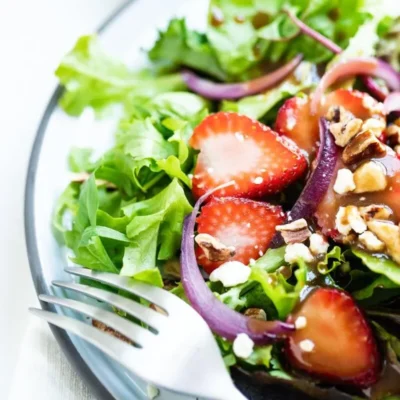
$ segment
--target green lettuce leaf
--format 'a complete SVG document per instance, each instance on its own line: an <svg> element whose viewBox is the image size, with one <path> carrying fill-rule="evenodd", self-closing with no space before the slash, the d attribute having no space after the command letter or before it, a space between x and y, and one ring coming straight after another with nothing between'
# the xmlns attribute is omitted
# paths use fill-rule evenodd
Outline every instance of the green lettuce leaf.
<svg viewBox="0 0 400 400"><path fill-rule="evenodd" d="M132 244L125 249L122 272L121 273L128 276L134 276L138 273L156 267L157 260L165 260L173 257L179 249L181 240L183 220L186 215L191 212L192 208L186 197L184 192L177 179L174 179L165 189L150 199L139 202L135 202L124 207L123 211L131 220L127 227L127 236L131 240Z"/></svg>
<svg viewBox="0 0 400 400"><path fill-rule="evenodd" d="M366 267L375 273L386 276L390 280L394 283L400 286L400 266L392 260L374 256L361 250L353 248L352 253L361 260Z"/></svg>
<svg viewBox="0 0 400 400"><path fill-rule="evenodd" d="M75 173L86 172L91 172L92 168L92 164L91 159L93 150L89 148L83 148L73 147L70 151L68 158L69 170Z"/></svg>
<svg viewBox="0 0 400 400"><path fill-rule="evenodd" d="M385 276L381 275L371 283L365 287L352 293L353 297L357 300L364 300L374 298L374 299L379 298L379 302L387 299L388 298L400 295L400 286L389 279Z"/></svg>
<svg viewBox="0 0 400 400"><path fill-rule="evenodd" d="M110 105L118 103L124 103L133 97L139 97L150 98L158 93L170 90L178 90L185 87L179 74L158 77L146 71L132 72L122 63L113 59L104 53L97 37L93 35L80 37L74 47L62 60L55 73L65 90L60 101L60 106L69 114L75 116L80 115L86 107L92 107L96 112L100 112Z"/></svg>
<svg viewBox="0 0 400 400"><path fill-rule="evenodd" d="M210 45L207 36L188 29L185 20L181 19L172 19L165 31L160 33L158 40L153 47L148 53L150 60L159 68L163 70L174 70L182 66L189 67L208 74L218 79L223 80L226 78L226 74L221 68L215 55L214 49Z"/></svg>

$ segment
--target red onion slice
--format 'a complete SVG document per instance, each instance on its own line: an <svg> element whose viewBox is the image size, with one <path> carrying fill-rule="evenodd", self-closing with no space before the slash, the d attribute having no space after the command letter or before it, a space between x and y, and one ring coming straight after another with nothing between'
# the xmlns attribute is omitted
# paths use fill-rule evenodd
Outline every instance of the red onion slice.
<svg viewBox="0 0 400 400"><path fill-rule="evenodd" d="M291 210L288 214L288 219L292 221L303 218L307 219L313 216L319 204L327 193L334 174L339 153L333 137L329 130L328 121L321 117L319 123L320 142L321 142L316 161L316 166L309 178L301 194ZM276 234L272 242L272 247L279 247L285 244L280 234Z"/></svg>
<svg viewBox="0 0 400 400"><path fill-rule="evenodd" d="M387 96L387 94L383 89L382 87L377 84L374 80L374 79L369 76L364 75L360 78L370 94L377 100L381 102L383 102Z"/></svg>
<svg viewBox="0 0 400 400"><path fill-rule="evenodd" d="M384 102L384 110L386 114L387 115L388 115L393 112L400 112L400 93L398 90L397 92L393 92L388 95Z"/></svg>
<svg viewBox="0 0 400 400"><path fill-rule="evenodd" d="M328 49L334 53L338 54L342 52L342 49L335 43L318 32L311 28L299 19L289 10L285 10L285 11L294 24L306 35L314 39Z"/></svg>
<svg viewBox="0 0 400 400"><path fill-rule="evenodd" d="M182 78L190 90L208 99L217 100L231 99L232 100L259 93L272 87L284 79L294 71L300 63L302 59L302 55L298 55L289 62L276 70L261 77L246 82L238 83L216 83L200 77L192 71L186 70L182 71Z"/></svg>
<svg viewBox="0 0 400 400"><path fill-rule="evenodd" d="M181 269L182 283L186 294L192 306L203 318L207 323L213 332L229 340L234 340L238 334L243 333L247 334L256 344L260 345L269 343L275 339L283 338L290 332L294 330L294 325L278 321L260 321L249 318L231 309L216 298L205 282L202 276L196 260L194 242L194 233L197 214L202 203L215 191L227 185L222 185L207 193L199 198L194 207L192 213L185 218L183 229L181 249Z"/></svg>
<svg viewBox="0 0 400 400"><path fill-rule="evenodd" d="M398 73L388 64L373 57L369 57L367 58L356 58L336 64L328 71L323 76L313 96L311 107L312 112L316 114L323 95L327 88L328 88L339 80L357 75L370 75L384 79L390 88L394 90L400 90L400 78Z"/></svg>

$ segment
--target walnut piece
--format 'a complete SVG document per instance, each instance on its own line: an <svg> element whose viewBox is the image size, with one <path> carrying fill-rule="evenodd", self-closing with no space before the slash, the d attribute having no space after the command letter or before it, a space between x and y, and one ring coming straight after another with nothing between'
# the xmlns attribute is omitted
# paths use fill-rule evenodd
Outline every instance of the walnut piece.
<svg viewBox="0 0 400 400"><path fill-rule="evenodd" d="M386 132L385 130L388 140L388 144L391 146L396 146L400 144L400 126L399 126L395 124L392 124L387 127Z"/></svg>
<svg viewBox="0 0 400 400"><path fill-rule="evenodd" d="M196 242L203 251L206 257L211 261L227 261L236 254L235 248L232 246L227 246L222 243L212 236L208 234L202 234L197 235L195 239Z"/></svg>
<svg viewBox="0 0 400 400"><path fill-rule="evenodd" d="M387 253L390 255L395 262L400 263L400 227L396 225L389 221L372 220L368 222L368 227L370 231L376 235L378 239L385 243L387 249Z"/></svg>
<svg viewBox="0 0 400 400"><path fill-rule="evenodd" d="M381 163L373 161L368 161L360 166L354 173L354 181L356 186L355 193L361 193L382 191L386 188L388 183L385 167Z"/></svg>
<svg viewBox="0 0 400 400"><path fill-rule="evenodd" d="M354 118L348 121L331 123L329 128L331 132L335 139L336 144L341 147L345 147L351 140L353 138L360 132L363 123L362 119Z"/></svg>
<svg viewBox="0 0 400 400"><path fill-rule="evenodd" d="M386 153L386 147L373 133L369 131L365 131L360 133L347 145L343 151L342 157L343 161L346 165L357 163L367 158L380 157L384 156Z"/></svg>
<svg viewBox="0 0 400 400"><path fill-rule="evenodd" d="M244 313L244 315L254 319L261 320L266 320L267 318L266 312L262 309L258 308L248 308Z"/></svg>
<svg viewBox="0 0 400 400"><path fill-rule="evenodd" d="M385 249L385 245L382 241L378 239L376 235L369 231L366 231L359 236L359 241L367 250L375 252L379 252L384 250Z"/></svg>
<svg viewBox="0 0 400 400"><path fill-rule="evenodd" d="M385 119L380 117L381 118L370 118L364 121L363 125L362 126L362 131L369 131L379 138L386 127L386 123Z"/></svg>
<svg viewBox="0 0 400 400"><path fill-rule="evenodd" d="M359 235L367 230L367 226L358 209L356 206L347 206L345 207L340 207L335 219L336 225L336 229L343 235L347 236L353 231Z"/></svg>
<svg viewBox="0 0 400 400"><path fill-rule="evenodd" d="M368 206L362 207L359 208L360 213L364 220L368 222L369 221L373 219L386 220L387 220L392 216L393 212L389 207L382 205L373 204Z"/></svg>
<svg viewBox="0 0 400 400"><path fill-rule="evenodd" d="M299 219L287 224L282 225L278 225L276 228L277 231L280 232L286 244L293 243L301 243L307 240L311 236L311 232L308 228L308 225L305 219Z"/></svg>

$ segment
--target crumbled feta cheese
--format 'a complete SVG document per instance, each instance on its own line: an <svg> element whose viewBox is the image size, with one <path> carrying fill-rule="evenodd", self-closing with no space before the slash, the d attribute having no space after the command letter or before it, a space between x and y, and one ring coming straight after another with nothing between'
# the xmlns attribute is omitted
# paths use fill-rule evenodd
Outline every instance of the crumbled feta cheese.
<svg viewBox="0 0 400 400"><path fill-rule="evenodd" d="M344 169L339 169L335 183L333 188L336 193L340 194L344 194L352 191L356 189L356 186L354 181L353 174L349 169L343 168Z"/></svg>
<svg viewBox="0 0 400 400"><path fill-rule="evenodd" d="M147 396L149 400L153 400L157 398L158 397L160 393L159 389L158 389L154 386L150 384L148 384L147 387Z"/></svg>
<svg viewBox="0 0 400 400"><path fill-rule="evenodd" d="M366 231L367 230L367 226L359 211L357 207L353 206L350 206L346 207L348 221L351 227L356 233L360 234Z"/></svg>
<svg viewBox="0 0 400 400"><path fill-rule="evenodd" d="M362 245L367 249L371 251L380 251L384 250L385 246L385 245L382 241L378 239L376 235L369 231L366 231L359 236L359 240Z"/></svg>
<svg viewBox="0 0 400 400"><path fill-rule="evenodd" d="M314 342L308 339L304 339L306 340L302 340L299 344L300 349L304 352L312 352L315 346Z"/></svg>
<svg viewBox="0 0 400 400"><path fill-rule="evenodd" d="M240 358L246 359L247 358L252 354L254 346L254 342L253 341L248 335L244 333L239 333L241 334L238 334L233 343L233 351L236 356Z"/></svg>
<svg viewBox="0 0 400 400"><path fill-rule="evenodd" d="M311 251L314 255L323 254L327 253L328 247L329 249L329 244L325 237L322 235L318 233L313 233L310 237L310 249Z"/></svg>
<svg viewBox="0 0 400 400"><path fill-rule="evenodd" d="M285 261L289 263L296 263L299 259L303 259L306 262L312 262L314 258L310 251L308 247L301 243L295 243L291 244L288 244L285 250Z"/></svg>
<svg viewBox="0 0 400 400"><path fill-rule="evenodd" d="M295 328L297 329L301 329L305 328L307 324L307 320L306 317L302 316L299 316L295 321Z"/></svg>
<svg viewBox="0 0 400 400"><path fill-rule="evenodd" d="M215 282L220 281L224 287L230 287L238 285L246 282L250 276L251 270L249 267L238 261L230 261L223 264L212 272L209 278L211 282Z"/></svg>

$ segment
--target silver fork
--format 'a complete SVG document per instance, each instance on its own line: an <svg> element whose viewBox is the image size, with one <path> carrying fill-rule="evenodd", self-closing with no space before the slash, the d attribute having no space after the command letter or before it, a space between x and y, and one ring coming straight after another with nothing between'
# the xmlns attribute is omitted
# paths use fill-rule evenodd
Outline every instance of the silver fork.
<svg viewBox="0 0 400 400"><path fill-rule="evenodd" d="M138 376L154 385L178 392L209 399L228 400L242 400L246 399L234 385L224 364L215 340L208 326L198 313L186 303L174 295L162 289L118 275L74 267L65 269L68 273L87 278L118 288L142 298L163 309L167 313L160 313L135 301L108 291L72 282L54 281L53 285L74 291L109 304L137 318L150 328L136 324L110 311L75 300L40 294L39 299L44 302L72 309L101 322L119 332L133 342L131 345L84 322L59 314L35 308L29 309L33 314L88 341Z"/></svg>

